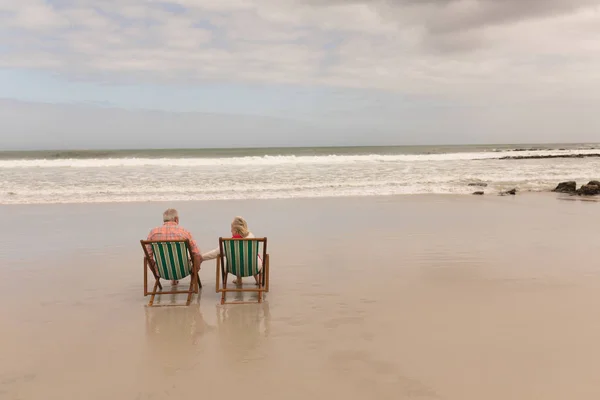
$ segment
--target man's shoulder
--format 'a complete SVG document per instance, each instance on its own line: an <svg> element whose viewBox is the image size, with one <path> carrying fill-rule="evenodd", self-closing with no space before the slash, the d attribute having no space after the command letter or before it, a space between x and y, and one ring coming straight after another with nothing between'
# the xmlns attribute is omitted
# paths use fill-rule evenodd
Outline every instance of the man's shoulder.
<svg viewBox="0 0 600 400"><path fill-rule="evenodd" d="M163 225L152 229L148 235L148 240L176 239L179 238L184 239L188 239L193 240L192 234L187 230L179 225Z"/></svg>
<svg viewBox="0 0 600 400"><path fill-rule="evenodd" d="M163 226L159 226L152 228L149 233L149 235L151 235L162 230L163 228Z"/></svg>
<svg viewBox="0 0 600 400"><path fill-rule="evenodd" d="M160 236L164 235L164 226L158 226L156 227L151 229L149 233L148 232L147 240L153 240L155 236Z"/></svg>
<svg viewBox="0 0 600 400"><path fill-rule="evenodd" d="M190 231L180 226L177 227L177 228L180 232L185 234L189 236L190 237L192 237L192 235Z"/></svg>

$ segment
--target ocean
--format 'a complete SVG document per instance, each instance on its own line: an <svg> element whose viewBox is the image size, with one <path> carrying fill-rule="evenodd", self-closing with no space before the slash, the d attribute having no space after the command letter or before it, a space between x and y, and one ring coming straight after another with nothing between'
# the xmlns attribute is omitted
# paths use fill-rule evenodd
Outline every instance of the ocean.
<svg viewBox="0 0 600 400"><path fill-rule="evenodd" d="M589 156L600 153L600 144L520 144L514 145L348 147L306 148L204 149L49 151L0 152L0 204L28 204L251 199L295 198L429 194L470 194L477 189L492 194L514 188L520 191L550 191L559 181L574 180L580 184L600 177L600 157ZM470 183L486 183L487 188L472 187ZM561 156L561 158L541 158L548 156Z"/></svg>

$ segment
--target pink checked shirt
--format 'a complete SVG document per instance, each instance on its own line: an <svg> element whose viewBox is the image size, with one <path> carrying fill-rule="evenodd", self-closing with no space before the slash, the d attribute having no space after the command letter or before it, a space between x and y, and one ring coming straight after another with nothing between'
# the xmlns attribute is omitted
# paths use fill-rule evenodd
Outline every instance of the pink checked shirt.
<svg viewBox="0 0 600 400"><path fill-rule="evenodd" d="M172 222L165 222L163 226L157 227L151 230L148 236L147 240L181 240L188 239L190 244L190 250L193 255L201 255L200 251L197 245L190 232L181 227L177 223L170 221ZM150 256L152 256L152 249L148 245Z"/></svg>

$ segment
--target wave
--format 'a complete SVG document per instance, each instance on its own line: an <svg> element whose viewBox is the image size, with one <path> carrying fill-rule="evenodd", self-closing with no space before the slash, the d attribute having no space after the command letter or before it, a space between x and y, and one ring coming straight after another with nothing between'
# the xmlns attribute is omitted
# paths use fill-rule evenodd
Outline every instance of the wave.
<svg viewBox="0 0 600 400"><path fill-rule="evenodd" d="M590 175L598 169L593 167L577 175L566 172L559 179L550 173L544 175L541 171L533 180L531 176L521 176L516 170L512 175L495 174L490 171L479 175L480 180L454 176L424 177L410 176L402 180L374 180L311 182L284 182L265 184L245 184L241 182L229 182L221 186L216 186L209 184L198 184L186 185L181 182L171 182L163 186L154 187L138 181L139 186L109 186L98 184L80 186L58 184L41 188L31 187L15 188L10 191L0 193L0 204L44 204L77 203L139 202L174 201L243 200L339 197L439 194L444 195L469 195L478 189L492 195L515 188L520 192L549 192L561 180L576 180L581 183L587 182L578 176ZM473 182L483 182L487 185L481 188L468 185Z"/></svg>
<svg viewBox="0 0 600 400"><path fill-rule="evenodd" d="M159 202L186 201L214 201L237 200L290 199L296 199L352 197L369 197L411 195L469 195L474 191L479 189L470 187L460 187L453 185L441 185L437 186L412 184L407 186L390 185L386 186L357 187L352 186L323 189L324 188L295 188L286 190L270 191L240 191L236 190L220 191L204 191L200 192L181 190L167 192L141 192L121 193L99 192L93 194L87 193L68 193L60 192L31 195L24 195L17 193L5 197L0 194L0 204L8 205L13 204L69 204L92 203ZM549 192L553 186L536 184L537 185L522 185L518 188L518 192ZM488 195L495 195L515 187L515 185L492 185L484 189Z"/></svg>
<svg viewBox="0 0 600 400"><path fill-rule="evenodd" d="M328 165L358 163L379 163L437 161L460 161L502 159L511 150L499 152L486 152L427 154L408 154L386 155L382 154L352 155L298 156L293 155L277 156L255 156L212 158L123 158L57 159L34 159L0 160L0 169L23 168L100 168L123 167L195 167L218 166L255 166L290 165ZM596 149L548 150L537 150L519 151L519 157L558 156L564 156L587 155L597 153Z"/></svg>

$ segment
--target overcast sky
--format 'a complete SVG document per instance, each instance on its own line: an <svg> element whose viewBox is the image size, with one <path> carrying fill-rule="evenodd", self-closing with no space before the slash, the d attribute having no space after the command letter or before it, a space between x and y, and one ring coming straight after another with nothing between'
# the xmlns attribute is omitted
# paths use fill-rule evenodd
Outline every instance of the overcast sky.
<svg viewBox="0 0 600 400"><path fill-rule="evenodd" d="M0 149L282 146L558 142L600 142L600 0L167 0L163 1L119 0L0 0Z"/></svg>

